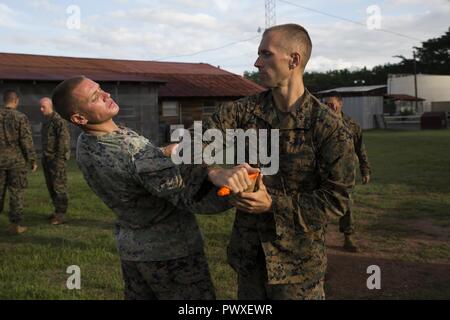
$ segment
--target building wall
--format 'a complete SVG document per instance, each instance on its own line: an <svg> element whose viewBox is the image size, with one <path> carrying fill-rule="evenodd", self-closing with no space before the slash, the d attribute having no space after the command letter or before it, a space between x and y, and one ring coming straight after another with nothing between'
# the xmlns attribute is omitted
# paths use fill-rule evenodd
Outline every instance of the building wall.
<svg viewBox="0 0 450 320"><path fill-rule="evenodd" d="M115 119L116 123L124 125L133 129L149 138L156 143L159 143L158 126L159 123L157 98L158 92L158 86L150 83L143 84L135 83L124 84L110 83L100 83L103 89L111 94L111 95L121 108L118 115ZM37 150L41 150L41 127L44 120L39 107L39 101L42 97L47 96L51 97L52 91L59 82L41 82L19 81L2 81L0 84L0 92L1 96L6 89L13 89L19 92L20 98L19 110L27 115L32 128L35 146ZM71 133L71 144L74 149L76 145L77 138L81 131L78 127L69 123L69 129Z"/></svg>
<svg viewBox="0 0 450 320"><path fill-rule="evenodd" d="M118 85L114 84L109 85L105 84L101 86L109 92L118 104L121 109L115 119L116 123L129 127L149 139L156 144L159 144L159 125L158 102L158 86L148 83L136 84L138 83L130 83L122 84L122 83Z"/></svg>
<svg viewBox="0 0 450 320"><path fill-rule="evenodd" d="M231 98L217 99L212 98L200 99L183 98L179 99L161 99L159 103L159 113L161 125L160 126L160 136L163 142L169 142L170 132L170 125L183 125L185 129L192 127L194 121L201 121L210 116L221 103L232 101L237 98ZM177 116L163 116L162 106L164 100L177 101L178 105L178 112Z"/></svg>
<svg viewBox="0 0 450 320"><path fill-rule="evenodd" d="M360 125L362 129L371 129L375 128L374 115L383 113L383 96L359 96L357 97L343 97L343 112L352 118Z"/></svg>
<svg viewBox="0 0 450 320"><path fill-rule="evenodd" d="M434 101L436 102L432 102L431 109L431 111L439 111L450 112L450 101L443 102L439 101Z"/></svg>
<svg viewBox="0 0 450 320"><path fill-rule="evenodd" d="M417 74L417 92L418 97L425 99L423 106L423 110L419 110L419 112L427 112L432 110L432 102L437 101L445 102L446 101L450 101L450 75L429 75ZM389 77L387 82L388 88L388 94L407 94L413 96L415 95L414 84L414 75L406 75L408 76Z"/></svg>

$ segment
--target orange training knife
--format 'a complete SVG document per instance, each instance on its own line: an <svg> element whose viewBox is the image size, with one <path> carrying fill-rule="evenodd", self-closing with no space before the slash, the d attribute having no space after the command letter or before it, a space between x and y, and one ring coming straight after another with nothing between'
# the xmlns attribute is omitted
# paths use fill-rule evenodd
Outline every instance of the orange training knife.
<svg viewBox="0 0 450 320"><path fill-rule="evenodd" d="M231 191L227 186L223 186L218 190L217 194L218 196L223 197L227 196L231 194ZM255 172L248 175L251 180L256 180L259 175L259 172Z"/></svg>

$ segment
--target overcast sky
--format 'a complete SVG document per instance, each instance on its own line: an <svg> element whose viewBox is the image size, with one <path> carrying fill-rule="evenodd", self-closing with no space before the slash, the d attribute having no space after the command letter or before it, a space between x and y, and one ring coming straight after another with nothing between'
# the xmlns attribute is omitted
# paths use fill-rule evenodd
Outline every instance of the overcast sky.
<svg viewBox="0 0 450 320"><path fill-rule="evenodd" d="M239 74L247 70L256 70L253 66L260 38L258 27L265 28L265 0L159 0L68 1L34 0L0 1L0 52L58 55L65 56L209 63ZM339 68L355 68L399 61L394 55L404 55L410 58L412 46L419 46L422 41L443 35L450 25L450 0L400 0L368 1L346 0L335 1L313 0L276 0L276 24L292 22L302 24L309 32L313 42L313 53L307 71L323 71Z"/></svg>

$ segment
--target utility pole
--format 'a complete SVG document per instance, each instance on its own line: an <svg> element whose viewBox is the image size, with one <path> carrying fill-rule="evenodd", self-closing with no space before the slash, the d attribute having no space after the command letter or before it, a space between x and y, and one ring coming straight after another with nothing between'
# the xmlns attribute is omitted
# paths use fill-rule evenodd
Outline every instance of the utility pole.
<svg viewBox="0 0 450 320"><path fill-rule="evenodd" d="M417 80L417 73L416 58L416 54L414 48L413 51L413 56L414 74L414 81L415 99L415 112L418 112L418 97Z"/></svg>
<svg viewBox="0 0 450 320"><path fill-rule="evenodd" d="M265 27L266 29L271 27L275 25L276 23L276 0L265 0Z"/></svg>

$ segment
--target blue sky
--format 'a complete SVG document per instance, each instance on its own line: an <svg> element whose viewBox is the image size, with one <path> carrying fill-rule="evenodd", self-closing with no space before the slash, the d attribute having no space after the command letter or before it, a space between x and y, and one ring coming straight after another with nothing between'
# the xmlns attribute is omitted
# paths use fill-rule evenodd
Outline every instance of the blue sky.
<svg viewBox="0 0 450 320"><path fill-rule="evenodd" d="M255 70L253 66L260 38L258 27L265 28L264 0L241 1L235 0L177 0L159 1L155 0L65 1L38 0L0 1L0 52L22 53L124 59L205 62L241 74L246 70ZM346 0L334 1L312 0L277 0L276 14L278 23L292 22L302 24L310 33L313 43L313 56L306 70L323 71L338 68L357 68L398 61L393 55L411 56L411 48L430 38L444 34L450 25L450 0L400 0L368 1ZM367 8L374 5L380 10L380 27L384 30L401 34L405 37L368 29L365 23L373 12L367 13ZM67 21L75 17L66 10L71 5L76 5L80 11L80 29L67 28ZM328 14L358 22L354 23L332 17Z"/></svg>

